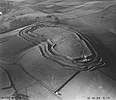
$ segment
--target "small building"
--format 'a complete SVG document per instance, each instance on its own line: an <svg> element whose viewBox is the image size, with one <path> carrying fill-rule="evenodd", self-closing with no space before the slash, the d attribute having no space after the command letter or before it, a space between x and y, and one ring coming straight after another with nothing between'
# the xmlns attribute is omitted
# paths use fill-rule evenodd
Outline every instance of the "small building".
<svg viewBox="0 0 116 100"><path fill-rule="evenodd" d="M0 12L0 15L2 15L2 12Z"/></svg>

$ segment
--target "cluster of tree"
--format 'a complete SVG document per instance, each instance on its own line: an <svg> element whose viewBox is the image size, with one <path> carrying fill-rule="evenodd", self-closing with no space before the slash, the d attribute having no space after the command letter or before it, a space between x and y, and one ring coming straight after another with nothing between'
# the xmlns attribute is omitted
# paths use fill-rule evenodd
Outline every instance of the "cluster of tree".
<svg viewBox="0 0 116 100"><path fill-rule="evenodd" d="M11 2L12 1L4 0L0 0L0 12L2 12L2 14L6 14L7 13L11 11L9 10L11 10L13 6Z"/></svg>
<svg viewBox="0 0 116 100"><path fill-rule="evenodd" d="M1 24L0 27L0 34L2 34L6 32L12 31L19 28L24 27L28 25L30 25L36 22L35 18L31 17L33 18L31 18L27 16L25 17L20 17L18 18L14 17L10 22L9 20L9 25L7 26L5 26Z"/></svg>

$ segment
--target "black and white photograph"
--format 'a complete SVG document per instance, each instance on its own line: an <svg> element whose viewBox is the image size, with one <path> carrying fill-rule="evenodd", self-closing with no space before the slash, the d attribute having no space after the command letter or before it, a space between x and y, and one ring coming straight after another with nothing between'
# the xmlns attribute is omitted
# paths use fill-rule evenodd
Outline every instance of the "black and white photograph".
<svg viewBox="0 0 116 100"><path fill-rule="evenodd" d="M0 100L116 100L116 0L0 0Z"/></svg>

